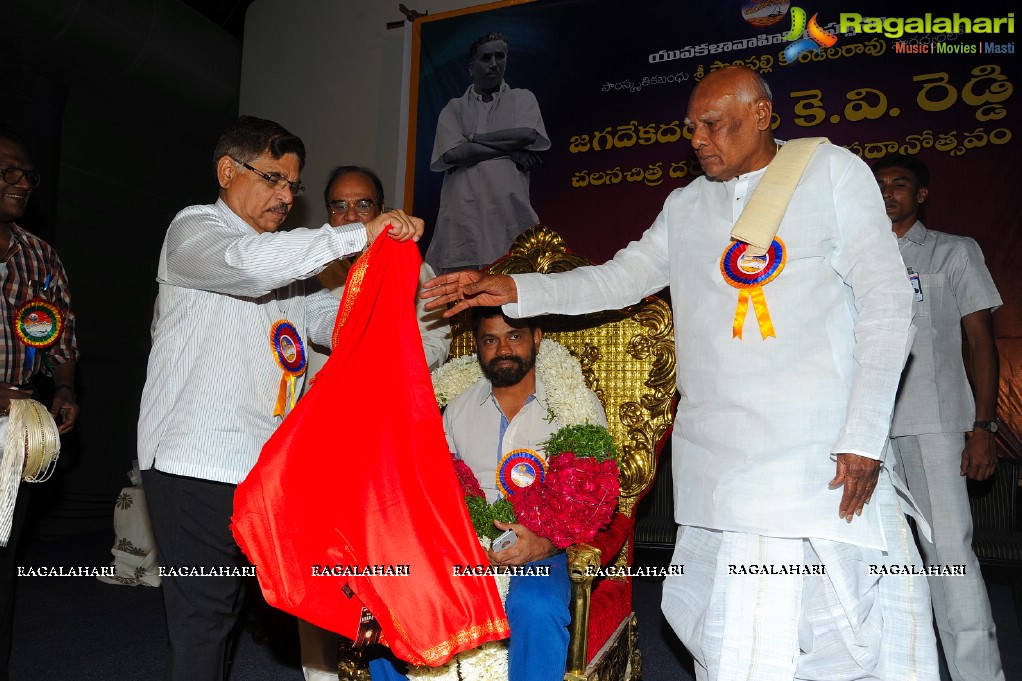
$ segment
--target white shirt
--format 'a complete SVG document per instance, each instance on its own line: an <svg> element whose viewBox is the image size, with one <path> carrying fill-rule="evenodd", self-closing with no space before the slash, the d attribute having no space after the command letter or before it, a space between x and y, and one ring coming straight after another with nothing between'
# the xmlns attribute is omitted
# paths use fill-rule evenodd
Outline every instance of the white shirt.
<svg viewBox="0 0 1022 681"><path fill-rule="evenodd" d="M492 503L502 496L496 478L498 463L503 456L518 449L528 449L545 461L547 456L541 445L563 425L549 418L549 407L543 383L537 374L535 394L510 421L505 431L501 435L501 421L504 415L492 393L492 386L486 378L481 379L463 393L451 400L444 412L443 423L450 450L465 462L476 476L488 502ZM607 426L603 408L595 394L588 391L602 420L595 425Z"/></svg>
<svg viewBox="0 0 1022 681"><path fill-rule="evenodd" d="M252 468L264 443L282 420L273 414L282 375L270 339L270 328L277 320L288 319L304 338L328 344L340 301L325 291L306 296L302 279L313 275L331 261L364 249L367 235L362 224L259 234L220 201L212 205L191 206L181 211L168 228L158 266L159 291L153 329L153 341L142 398L138 430L139 467L231 484L240 482ZM304 378L299 378L295 387L300 392Z"/></svg>
<svg viewBox="0 0 1022 681"><path fill-rule="evenodd" d="M777 234L787 247L787 262L780 275L762 288L777 337L761 339L751 304L744 325L744 341L731 337L739 291L724 281L719 265L733 227L766 169L718 183L703 177L671 193L653 226L606 264L554 275L516 275L519 304L504 306L507 314L526 317L547 313L575 314L624 307L670 284L674 316L678 387L681 397L673 438L676 521L680 524L780 537L819 537L882 549L886 544L874 503L850 524L837 517L843 488L827 489L836 471L832 453L848 452L883 459L896 388L910 340L912 295L876 182L866 164L845 150L827 144L818 149L800 182Z"/></svg>
<svg viewBox="0 0 1022 681"><path fill-rule="evenodd" d="M982 251L973 239L928 229L918 220L898 242L905 265L919 275L922 300L915 300L913 323L917 330L897 398L892 425L892 436L945 432L965 432L973 429L975 403L963 363L961 321L964 316L980 310L996 310L1003 303L985 263Z"/></svg>

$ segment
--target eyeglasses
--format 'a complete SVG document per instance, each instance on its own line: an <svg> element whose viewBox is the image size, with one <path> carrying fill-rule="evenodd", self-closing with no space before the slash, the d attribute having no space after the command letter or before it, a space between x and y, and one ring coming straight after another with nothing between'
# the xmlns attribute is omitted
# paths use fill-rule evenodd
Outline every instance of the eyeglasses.
<svg viewBox="0 0 1022 681"><path fill-rule="evenodd" d="M263 179L272 187L279 190L288 187L293 197L298 197L304 192L305 188L300 182L292 182L279 173L265 173L253 167L247 163L232 158L232 160L242 166L256 174Z"/></svg>
<svg viewBox="0 0 1022 681"><path fill-rule="evenodd" d="M28 171L24 169L15 167L9 167L0 171L0 175L5 183L12 185L16 185L24 178L26 178L31 188L37 187L41 181L41 175L35 171Z"/></svg>
<svg viewBox="0 0 1022 681"><path fill-rule="evenodd" d="M363 216L371 214L378 204L369 199L360 199L351 204L343 200L332 201L328 205L330 212L340 214L346 214L353 207L356 213Z"/></svg>

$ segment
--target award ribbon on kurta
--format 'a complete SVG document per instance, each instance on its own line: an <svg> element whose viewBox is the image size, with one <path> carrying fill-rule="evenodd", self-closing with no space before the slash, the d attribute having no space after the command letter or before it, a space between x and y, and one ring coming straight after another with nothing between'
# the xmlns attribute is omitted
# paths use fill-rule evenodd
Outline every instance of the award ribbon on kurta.
<svg viewBox="0 0 1022 681"><path fill-rule="evenodd" d="M504 455L497 467L496 478L497 484L507 498L515 493L530 486L536 481L543 482L547 471L547 463L537 452L524 448L511 451Z"/></svg>
<svg viewBox="0 0 1022 681"><path fill-rule="evenodd" d="M733 323L733 338L742 339L742 332L750 301L752 304L762 338L776 337L762 287L777 277L784 267L786 259L786 251L783 242L775 237L764 255L754 255L746 253L750 245L739 241L732 241L721 257L720 269L724 279L728 284L738 290L738 300Z"/></svg>
<svg viewBox="0 0 1022 681"><path fill-rule="evenodd" d="M273 415L284 417L294 406L297 398L296 383L296 378L304 374L307 366L307 358L302 339L294 325L285 319L274 323L270 331L270 340L277 363L281 368L283 372L275 405Z"/></svg>

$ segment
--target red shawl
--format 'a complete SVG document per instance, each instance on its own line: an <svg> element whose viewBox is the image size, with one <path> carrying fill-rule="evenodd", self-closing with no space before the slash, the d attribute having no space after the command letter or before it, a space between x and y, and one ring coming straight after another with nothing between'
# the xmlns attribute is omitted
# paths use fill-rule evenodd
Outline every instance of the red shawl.
<svg viewBox="0 0 1022 681"><path fill-rule="evenodd" d="M421 260L416 244L380 237L351 269L335 329L333 353L312 387L265 445L255 466L236 491L232 530L240 546L256 567L260 585L269 604L355 640L363 605L377 618L385 640L396 656L416 664L440 665L456 653L509 635L507 620L491 577L453 576L453 565L485 565L489 562L474 533L452 465L415 318L414 300ZM352 576L352 572L388 571L392 574ZM393 575L407 569L407 576Z"/></svg>

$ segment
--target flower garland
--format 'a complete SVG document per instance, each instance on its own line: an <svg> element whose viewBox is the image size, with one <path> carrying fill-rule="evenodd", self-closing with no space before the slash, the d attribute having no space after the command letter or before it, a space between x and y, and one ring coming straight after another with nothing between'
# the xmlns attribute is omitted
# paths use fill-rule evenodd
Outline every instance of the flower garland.
<svg viewBox="0 0 1022 681"><path fill-rule="evenodd" d="M545 389L549 407L554 415L554 421L560 426L600 422L600 418L584 380L580 363L564 346L546 337L542 341L536 360L537 374ZM431 373L434 389L439 406L443 407L482 378L483 374L475 354L458 357Z"/></svg>

